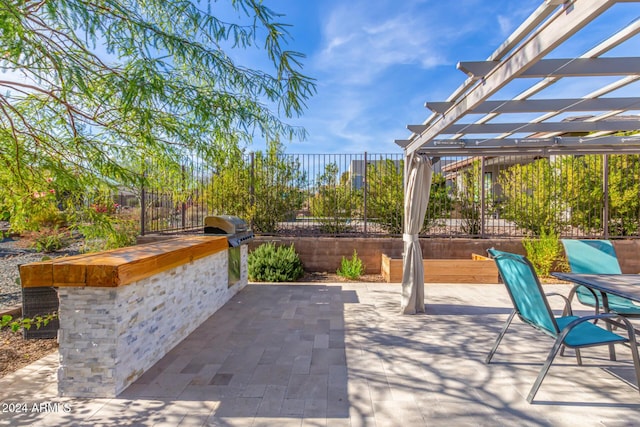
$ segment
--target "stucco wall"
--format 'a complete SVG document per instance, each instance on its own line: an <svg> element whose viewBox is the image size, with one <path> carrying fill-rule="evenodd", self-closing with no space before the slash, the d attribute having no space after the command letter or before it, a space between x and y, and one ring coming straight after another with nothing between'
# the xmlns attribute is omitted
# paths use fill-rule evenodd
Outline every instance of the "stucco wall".
<svg viewBox="0 0 640 427"><path fill-rule="evenodd" d="M273 242L284 245L294 245L307 271L335 272L340 265L342 257L350 258L355 249L365 265L366 272L372 274L380 273L381 257L383 253L393 257L402 257L403 243L401 238L325 238L303 237L278 237L260 236L249 244L250 250L265 242ZM512 252L525 254L520 240L508 239L447 239L428 238L420 240L424 259L471 259L471 253L486 255L486 250L493 247Z"/></svg>
<svg viewBox="0 0 640 427"><path fill-rule="evenodd" d="M342 257L351 257L355 248L365 265L367 273L374 274L380 273L381 257L383 253L393 257L401 257L403 250L403 243L401 238L370 238L356 237L342 238L320 237L293 237L257 236L249 245L250 250L265 242L289 245L293 243L302 260L306 271L334 272L339 267ZM423 238L419 240L423 251L423 257L427 259L469 259L472 253L486 255L486 250L492 247L506 251L525 255L526 253L519 238L511 239L479 239ZM618 256L623 273L640 273L640 239L631 239L627 240L612 240ZM139 238L139 243L144 243L176 236L166 236L148 235Z"/></svg>

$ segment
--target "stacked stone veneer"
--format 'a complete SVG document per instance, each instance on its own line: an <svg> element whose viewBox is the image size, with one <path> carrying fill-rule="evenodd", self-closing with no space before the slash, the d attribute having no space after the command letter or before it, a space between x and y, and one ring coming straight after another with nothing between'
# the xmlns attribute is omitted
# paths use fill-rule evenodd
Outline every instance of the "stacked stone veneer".
<svg viewBox="0 0 640 427"><path fill-rule="evenodd" d="M142 280L121 287L59 287L59 317L60 321L59 338L60 365L58 373L59 394L63 396L84 397L115 397L185 338L247 284L247 245L242 245L241 281L229 288L227 267L228 251L224 250Z"/></svg>

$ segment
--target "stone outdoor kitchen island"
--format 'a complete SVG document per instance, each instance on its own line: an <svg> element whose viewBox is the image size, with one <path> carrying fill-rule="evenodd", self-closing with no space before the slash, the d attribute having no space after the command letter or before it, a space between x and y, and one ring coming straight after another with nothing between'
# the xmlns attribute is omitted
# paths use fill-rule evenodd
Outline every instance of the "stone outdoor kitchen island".
<svg viewBox="0 0 640 427"><path fill-rule="evenodd" d="M23 288L53 287L58 289L60 328L58 332L60 363L58 375L58 387L60 396L85 397L115 397L131 384L214 313L247 284L247 245L241 247L241 274L238 283L229 283L227 239L223 237L191 236L109 251L63 258L20 266Z"/></svg>

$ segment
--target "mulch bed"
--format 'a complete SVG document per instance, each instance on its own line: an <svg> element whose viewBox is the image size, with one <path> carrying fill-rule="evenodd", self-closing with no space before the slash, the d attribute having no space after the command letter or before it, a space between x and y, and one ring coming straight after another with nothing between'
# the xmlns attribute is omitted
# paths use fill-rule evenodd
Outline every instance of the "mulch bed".
<svg viewBox="0 0 640 427"><path fill-rule="evenodd" d="M22 332L12 332L9 328L0 330L0 378L34 362L56 351L58 347L57 339L24 339Z"/></svg>

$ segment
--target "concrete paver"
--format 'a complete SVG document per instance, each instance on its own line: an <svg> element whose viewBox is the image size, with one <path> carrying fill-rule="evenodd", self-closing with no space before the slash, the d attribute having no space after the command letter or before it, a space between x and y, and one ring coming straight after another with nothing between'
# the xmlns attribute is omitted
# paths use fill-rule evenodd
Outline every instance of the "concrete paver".
<svg viewBox="0 0 640 427"><path fill-rule="evenodd" d="M584 367L577 366L571 350L555 361L532 406L524 400L552 343L516 320L489 366L483 362L510 310L510 301L502 285L426 285L427 315L404 316L399 313L400 285L370 283L308 284L250 284L118 397L111 399L76 399L57 396L57 353L0 380L0 425L23 426L93 425L190 426L372 426L435 425L612 426L637 424L640 411L640 393L623 380L632 376L629 351L619 346L617 362L610 362L605 348L583 350ZM555 292L568 293L568 286L552 285Z"/></svg>

